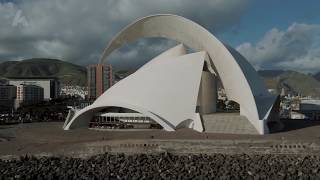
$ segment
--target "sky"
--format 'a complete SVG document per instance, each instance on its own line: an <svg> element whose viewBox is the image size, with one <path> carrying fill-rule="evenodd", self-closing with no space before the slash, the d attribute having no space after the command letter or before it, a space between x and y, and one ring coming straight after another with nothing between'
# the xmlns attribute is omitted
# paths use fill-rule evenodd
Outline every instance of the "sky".
<svg viewBox="0 0 320 180"><path fill-rule="evenodd" d="M133 21L146 15L167 13L180 15L192 20L205 27L220 40L238 50L257 70L266 69L272 69L293 70L308 73L320 72L320 0L314 0L227 0L100 0L0 0L0 62L11 60L20 60L30 58L55 58L81 65L85 65L98 63L100 57L109 40L124 27ZM115 51L109 58L110 62L118 69L137 68L158 54L178 43L169 40L156 38L157 39L141 39L136 42L127 45Z"/></svg>

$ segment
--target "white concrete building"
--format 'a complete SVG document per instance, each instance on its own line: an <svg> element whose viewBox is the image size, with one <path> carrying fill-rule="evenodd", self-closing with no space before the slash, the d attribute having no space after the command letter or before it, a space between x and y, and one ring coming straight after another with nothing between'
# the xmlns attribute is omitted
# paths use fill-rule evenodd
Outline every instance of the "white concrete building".
<svg viewBox="0 0 320 180"><path fill-rule="evenodd" d="M104 63L109 55L116 49L129 42L146 37L162 37L174 40L183 43L165 52L153 59L138 70L126 78L120 81L109 89L103 94L91 105L77 112L71 117L67 118L64 128L66 130L81 127L87 127L94 114L103 112L107 113L111 107L119 107L129 109L148 117L159 124L167 131L173 131L180 128L190 128L201 132L205 129L201 119L202 115L216 112L217 89L216 80L220 79L224 88L228 99L237 102L240 106L240 115L246 118L250 122L257 133L264 134L269 132L268 122L278 122L277 109L279 98L270 94L257 73L251 65L236 50L221 42L209 32L201 26L192 21L182 17L174 15L153 15L138 20L128 26L115 36L108 45L103 54L100 63ZM187 54L184 45L194 50L195 53Z"/></svg>
<svg viewBox="0 0 320 180"><path fill-rule="evenodd" d="M303 119L316 120L320 120L320 100L316 99L302 99L299 105L299 109L295 110L291 112L291 118L294 119ZM298 113L301 116L297 116Z"/></svg>
<svg viewBox="0 0 320 180"><path fill-rule="evenodd" d="M36 78L31 77L27 77L23 78L19 77L19 78L10 77L9 80L9 84L11 85L18 86L22 84L29 85L35 85L43 88L43 98L44 100L48 100L56 98L60 95L60 84L58 80L54 78L40 78L34 77Z"/></svg>

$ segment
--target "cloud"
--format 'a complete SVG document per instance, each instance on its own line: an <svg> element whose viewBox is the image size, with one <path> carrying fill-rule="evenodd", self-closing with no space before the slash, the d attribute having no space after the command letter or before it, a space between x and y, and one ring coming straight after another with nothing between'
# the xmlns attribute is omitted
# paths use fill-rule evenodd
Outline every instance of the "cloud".
<svg viewBox="0 0 320 180"><path fill-rule="evenodd" d="M284 31L274 28L267 32L262 39L255 44L248 43L244 43L238 46L237 50L243 55L258 69L282 69L295 70L303 72L315 72L319 71L320 67L320 25L310 24L302 24L294 23Z"/></svg>
<svg viewBox="0 0 320 180"><path fill-rule="evenodd" d="M17 60L17 58L47 57L50 58L61 58L66 61L82 64L96 63L108 41L120 30L125 26L137 18L152 14L161 13L169 13L181 15L196 21L212 31L219 32L238 23L241 17L247 9L250 0L201 0L197 1L191 0L85 0L32 0L24 1L7 2L0 1L0 62L6 60ZM113 58L122 58L126 59L136 57L135 59L142 59L143 54L132 47L115 54ZM159 45L151 45L155 48L148 48L146 54L158 53L159 49L166 49L173 44L160 42ZM145 41L139 45L149 46L150 41Z"/></svg>
<svg viewBox="0 0 320 180"><path fill-rule="evenodd" d="M130 68L128 69L133 69L137 68L148 61L149 60L160 54L169 48L174 46L178 44L175 41L162 38L145 38L137 41L117 50L108 57L110 60L109 62L117 67L119 67L125 69Z"/></svg>

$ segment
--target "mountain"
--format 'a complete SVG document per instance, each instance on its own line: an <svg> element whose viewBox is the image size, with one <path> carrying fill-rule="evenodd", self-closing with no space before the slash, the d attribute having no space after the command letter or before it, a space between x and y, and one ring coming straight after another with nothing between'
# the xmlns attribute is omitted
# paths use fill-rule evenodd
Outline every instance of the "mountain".
<svg viewBox="0 0 320 180"><path fill-rule="evenodd" d="M314 77L316 79L319 81L320 81L320 72L319 72L315 74Z"/></svg>
<svg viewBox="0 0 320 180"><path fill-rule="evenodd" d="M297 95L300 94L304 96L309 96L320 97L320 82L316 79L313 76L293 71L271 70L261 70L263 71L258 71L258 73L263 79L268 89L275 89L279 92L280 92L283 87L288 93Z"/></svg>
<svg viewBox="0 0 320 180"><path fill-rule="evenodd" d="M284 73L286 71L280 70L262 70L258 71L258 74L263 77L274 78Z"/></svg>
<svg viewBox="0 0 320 180"><path fill-rule="evenodd" d="M61 83L65 85L73 85L86 86L86 68L78 65L55 59L33 58L35 59L30 59L19 61L7 61L0 64L0 77L55 77L60 79Z"/></svg>
<svg viewBox="0 0 320 180"><path fill-rule="evenodd" d="M19 62L17 61L5 61L7 62L0 63L0 76L2 76L2 75L7 73L8 72L10 71L8 69L15 64Z"/></svg>
<svg viewBox="0 0 320 180"><path fill-rule="evenodd" d="M132 69L128 70L121 70L114 72L114 77L115 81L119 81L130 75L136 71Z"/></svg>
<svg viewBox="0 0 320 180"><path fill-rule="evenodd" d="M86 68L78 65L55 59L35 58L37 59L29 59L21 61L7 61L0 64L0 77L55 77L59 78L63 85L73 85L86 86ZM320 97L320 72L313 76L293 71L273 70L262 70L257 72L263 79L268 89L276 89L279 93L283 87L291 94L300 94L304 96L315 96ZM125 77L134 72L132 69L127 71L121 71L115 72L115 78L117 81Z"/></svg>

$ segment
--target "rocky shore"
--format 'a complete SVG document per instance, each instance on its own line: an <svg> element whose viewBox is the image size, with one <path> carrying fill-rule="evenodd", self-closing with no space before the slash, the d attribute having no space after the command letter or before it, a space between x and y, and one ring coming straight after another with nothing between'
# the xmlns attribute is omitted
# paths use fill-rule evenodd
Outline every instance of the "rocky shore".
<svg viewBox="0 0 320 180"><path fill-rule="evenodd" d="M39 157L25 156L15 160L0 160L0 180L15 179L210 179L214 178L219 179L320 179L320 156L286 155L248 155L244 154L234 155L215 154L211 155L174 155L166 153L160 154L137 154L133 155L117 154L103 154L84 159L65 157Z"/></svg>

